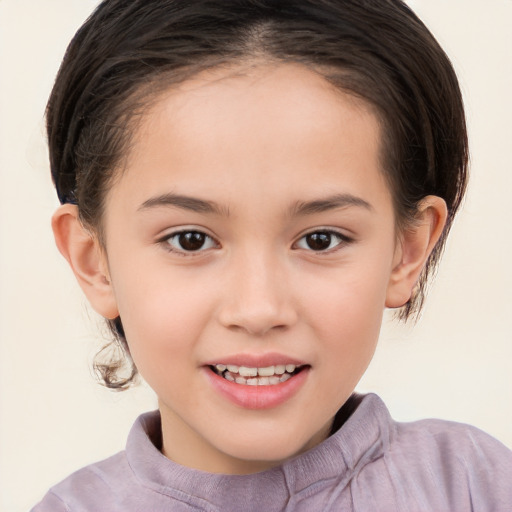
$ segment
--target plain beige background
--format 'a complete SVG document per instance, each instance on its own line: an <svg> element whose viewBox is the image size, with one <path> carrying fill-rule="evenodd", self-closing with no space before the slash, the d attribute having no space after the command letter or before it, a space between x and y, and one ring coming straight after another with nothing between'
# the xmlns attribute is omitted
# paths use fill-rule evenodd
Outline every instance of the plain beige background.
<svg viewBox="0 0 512 512"><path fill-rule="evenodd" d="M94 383L89 362L102 341L95 315L90 312L67 266L54 247L49 221L57 202L49 176L43 128L43 109L67 42L97 2L92 0L0 0L0 459L0 511L19 512L29 509L52 484L84 465L122 449L132 421L141 412L157 405L152 393L143 386L123 394L111 393ZM512 132L512 0L413 0L409 1L445 47L459 74L466 101L472 149L472 180L464 210L456 224L422 320L418 325L405 327L386 322L377 355L358 389L377 392L384 398L396 419L405 421L432 416L475 424L512 447L512 181L511 148Z"/></svg>

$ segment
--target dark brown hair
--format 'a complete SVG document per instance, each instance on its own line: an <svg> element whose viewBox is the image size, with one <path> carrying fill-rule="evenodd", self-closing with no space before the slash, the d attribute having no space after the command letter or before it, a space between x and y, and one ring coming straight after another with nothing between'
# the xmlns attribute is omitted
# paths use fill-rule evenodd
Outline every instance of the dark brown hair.
<svg viewBox="0 0 512 512"><path fill-rule="evenodd" d="M317 71L341 90L362 98L374 107L381 123L383 136L383 169L392 190L398 222L403 227L414 219L419 201L427 195L441 196L448 205L448 220L443 235L429 258L412 298L399 312L404 320L420 310L428 278L435 270L454 216L459 207L466 187L468 155L464 110L456 76L448 58L433 36L402 0L186 0L104 0L78 31L67 50L47 107L47 125L52 175L60 201L77 204L81 221L102 240L101 222L106 194L127 150L136 121L156 96L172 84L181 82L205 69L255 59L300 63ZM128 385L137 373L132 361L127 377L117 375L123 358L94 365L108 387L121 389ZM110 324L119 345L129 357L129 351L119 317Z"/></svg>

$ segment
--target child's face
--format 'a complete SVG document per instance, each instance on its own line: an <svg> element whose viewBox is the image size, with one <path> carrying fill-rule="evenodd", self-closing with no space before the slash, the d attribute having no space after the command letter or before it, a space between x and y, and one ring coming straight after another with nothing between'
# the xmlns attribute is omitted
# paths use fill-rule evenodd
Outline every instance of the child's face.
<svg viewBox="0 0 512 512"><path fill-rule="evenodd" d="M394 269L400 260L391 195L381 169L379 158L380 129L376 118L363 102L333 90L325 80L299 65L251 67L229 76L225 70L207 73L165 93L139 126L126 166L107 197L104 221L109 276L133 359L145 379L158 395L163 424L164 453L181 464L213 472L243 473L263 469L315 445L327 436L334 414L351 394L370 361L377 341L383 310L392 295ZM261 386L233 383L210 369L217 364L262 368L278 366ZM300 365L303 369L284 382L281 365Z"/></svg>

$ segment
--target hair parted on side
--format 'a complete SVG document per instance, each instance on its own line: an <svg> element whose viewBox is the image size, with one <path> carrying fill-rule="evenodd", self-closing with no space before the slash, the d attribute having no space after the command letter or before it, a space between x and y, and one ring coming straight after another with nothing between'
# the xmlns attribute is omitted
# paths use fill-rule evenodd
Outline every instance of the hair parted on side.
<svg viewBox="0 0 512 512"><path fill-rule="evenodd" d="M468 145L463 103L456 75L448 58L431 33L402 0L231 0L227 2L209 0L104 0L79 30L68 47L47 106L47 128L52 176L60 201L77 204L81 222L103 241L102 218L106 195L120 169L138 119L162 91L207 69L257 59L278 62L300 63L316 71L341 90L357 96L372 105L380 120L383 136L382 166L393 195L398 226L405 227L414 220L419 202L429 194L445 199L448 209L448 218L444 233L429 258L412 298L399 312L403 320L418 313L423 303L426 283L435 270L454 217L461 203L467 183ZM124 378L117 373L123 358L95 363L95 368L108 388L123 389L129 386L136 374L119 317L109 323L116 340L131 366Z"/></svg>

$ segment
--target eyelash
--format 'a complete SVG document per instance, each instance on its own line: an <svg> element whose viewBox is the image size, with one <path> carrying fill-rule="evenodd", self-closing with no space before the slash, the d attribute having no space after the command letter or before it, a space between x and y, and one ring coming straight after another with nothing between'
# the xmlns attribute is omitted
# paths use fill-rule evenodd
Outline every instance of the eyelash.
<svg viewBox="0 0 512 512"><path fill-rule="evenodd" d="M166 236L158 241L164 246L167 251L183 256L187 256L200 253L212 248L220 246L214 238L200 230L190 229L174 232ZM306 233L300 239L292 245L299 248L316 253L330 253L339 250L340 246L345 246L353 242L353 239L337 231L329 229L319 229ZM178 239L184 235L193 235L194 235L198 241L198 237L203 239L203 242L197 250L188 250L183 247L177 248L171 245L172 240L178 240L180 245L184 242ZM299 242L315 235L319 235L329 237L323 241L329 241L329 246L324 249L320 248L316 250L310 247L300 247ZM331 247L333 237L339 241L335 245ZM208 247L204 247L204 243L208 243Z"/></svg>

